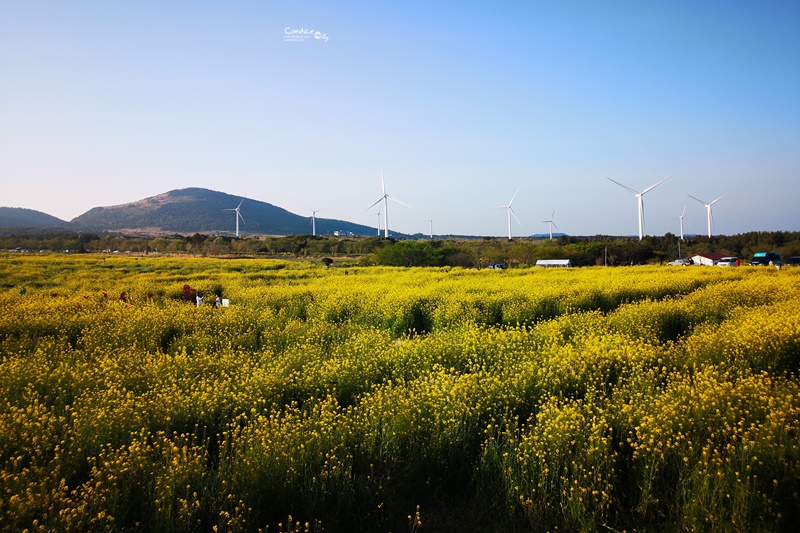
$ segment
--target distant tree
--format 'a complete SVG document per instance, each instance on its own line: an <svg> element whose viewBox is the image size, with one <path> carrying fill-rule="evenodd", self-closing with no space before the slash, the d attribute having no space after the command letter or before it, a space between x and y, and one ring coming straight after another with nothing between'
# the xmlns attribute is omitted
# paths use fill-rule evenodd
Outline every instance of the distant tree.
<svg viewBox="0 0 800 533"><path fill-rule="evenodd" d="M206 241L209 237L206 235L198 233L195 233L187 239L189 243L193 245L197 245L201 244Z"/></svg>
<svg viewBox="0 0 800 533"><path fill-rule="evenodd" d="M419 240L415 241L398 241L391 246L386 247L377 252L377 256L379 264L392 266L443 266L445 263L445 257L441 250L437 250L431 243Z"/></svg>

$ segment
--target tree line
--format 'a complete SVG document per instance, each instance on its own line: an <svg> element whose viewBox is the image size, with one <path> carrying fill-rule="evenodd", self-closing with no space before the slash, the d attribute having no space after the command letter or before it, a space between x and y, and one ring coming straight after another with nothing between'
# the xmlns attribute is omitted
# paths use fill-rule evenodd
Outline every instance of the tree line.
<svg viewBox="0 0 800 533"><path fill-rule="evenodd" d="M533 266L538 259L569 259L574 266L647 264L666 262L679 257L679 238L672 234L646 237L640 241L634 238L605 236L575 237L563 236L553 240L543 239L516 238L510 241L504 238L458 238L438 240L424 238L403 240L387 239L380 237L342 237L299 235L280 237L250 237L238 238L200 234L150 237L103 234L62 232L64 233L9 235L0 236L0 249L8 251L91 253L179 254L213 256L237 256L327 259L326 264L346 262L367 265L414 266L458 266L470 268L482 268L492 264L502 264L509 267ZM758 251L778 251L782 257L800 256L800 232L773 231L769 232L752 232L728 236L691 236L680 242L680 256L685 257L695 254L715 252L740 258L745 263Z"/></svg>

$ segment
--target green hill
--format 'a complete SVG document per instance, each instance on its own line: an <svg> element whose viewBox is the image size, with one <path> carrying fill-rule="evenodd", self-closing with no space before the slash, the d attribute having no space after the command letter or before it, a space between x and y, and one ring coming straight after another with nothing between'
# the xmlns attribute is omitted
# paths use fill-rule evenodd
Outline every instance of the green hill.
<svg viewBox="0 0 800 533"><path fill-rule="evenodd" d="M57 228L64 228L70 225L68 222L39 211L24 208L6 207L0 207L0 228L46 228L50 229Z"/></svg>
<svg viewBox="0 0 800 533"><path fill-rule="evenodd" d="M239 224L240 234L257 235L311 234L311 218L300 216L268 203L201 188L187 188L172 191L131 203L115 206L94 208L72 220L73 224L83 229L99 232L109 231L144 234L175 233L187 234L198 233L231 235L235 233L236 221L233 209L241 202L240 212L244 221ZM339 220L316 217L316 231L318 235L331 234L336 231L358 235L373 235L377 230L371 227Z"/></svg>

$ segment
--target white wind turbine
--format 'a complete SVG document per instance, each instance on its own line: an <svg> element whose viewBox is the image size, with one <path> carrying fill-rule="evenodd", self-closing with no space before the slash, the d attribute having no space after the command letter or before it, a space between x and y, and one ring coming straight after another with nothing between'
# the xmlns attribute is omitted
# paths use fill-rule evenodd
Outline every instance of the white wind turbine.
<svg viewBox="0 0 800 533"><path fill-rule="evenodd" d="M316 235L315 223L316 217L316 213L321 211L323 210L311 210L312 214L312 236Z"/></svg>
<svg viewBox="0 0 800 533"><path fill-rule="evenodd" d="M555 214L554 210L549 220L542 221L542 223L549 223L550 227L549 228L550 236L550 240L554 239L553 238L552 231L553 227L557 227L555 228L558 229L557 225L554 222L554 212Z"/></svg>
<svg viewBox="0 0 800 533"><path fill-rule="evenodd" d="M240 208L243 202L244 198L243 197L239 204L236 208L228 208L223 210L235 211L236 215L236 231L235 235L238 239L240 235L239 228L239 220L241 219L244 224L244 220L240 212Z"/></svg>
<svg viewBox="0 0 800 533"><path fill-rule="evenodd" d="M643 239L645 225L644 218L643 195L662 183L671 177L670 175L640 192L634 190L608 177L609 180L632 193L637 198L638 212L639 236L639 240Z"/></svg>
<svg viewBox="0 0 800 533"><path fill-rule="evenodd" d="M680 238L678 242L678 258L681 258L681 243L684 239L683 227L685 210L686 210L686 206L684 206L682 213L679 218L680 222Z"/></svg>
<svg viewBox="0 0 800 533"><path fill-rule="evenodd" d="M381 230L381 213L380 209L377 213L377 236L380 236Z"/></svg>
<svg viewBox="0 0 800 533"><path fill-rule="evenodd" d="M383 174L382 165L381 167L382 196L367 208L363 211L365 212L373 207L383 201L384 223L384 237L388 239L388 201L389 199L411 208L411 206L396 198L392 197L386 193L385 181Z"/></svg>
<svg viewBox="0 0 800 533"><path fill-rule="evenodd" d="M520 189L517 189L508 205L496 206L498 208L505 209L507 210L508 226L508 240L512 240L511 219L512 215L521 226L521 223L514 212L512 206L514 200Z"/></svg>
<svg viewBox="0 0 800 533"><path fill-rule="evenodd" d="M707 213L708 237L711 238L712 236L713 219L712 218L712 205L718 201L728 193L726 193L721 196L710 202L706 202L697 198L687 194L690 198L694 199L702 204L706 207Z"/></svg>

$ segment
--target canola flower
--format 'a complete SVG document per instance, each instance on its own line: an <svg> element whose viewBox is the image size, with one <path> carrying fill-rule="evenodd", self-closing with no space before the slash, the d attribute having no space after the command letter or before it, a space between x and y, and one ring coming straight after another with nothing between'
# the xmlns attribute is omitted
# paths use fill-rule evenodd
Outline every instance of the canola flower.
<svg viewBox="0 0 800 533"><path fill-rule="evenodd" d="M352 268L347 276L335 269L288 261L19 255L0 260L0 531L113 531L130 529L200 531L375 531L455 527L466 531L493 522L499 530L691 529L784 530L800 517L799 381L800 270L660 268L483 271L459 269ZM184 299L186 284L196 293L225 296L232 304L223 308Z"/></svg>

